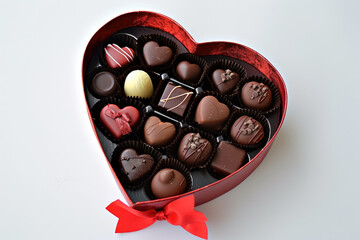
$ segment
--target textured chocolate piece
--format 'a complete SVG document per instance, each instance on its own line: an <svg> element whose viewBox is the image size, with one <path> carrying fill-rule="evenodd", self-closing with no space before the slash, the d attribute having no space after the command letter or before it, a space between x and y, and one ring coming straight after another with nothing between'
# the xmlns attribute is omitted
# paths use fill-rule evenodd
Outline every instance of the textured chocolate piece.
<svg viewBox="0 0 360 240"><path fill-rule="evenodd" d="M251 81L253 82L249 82L244 85L241 91L241 99L245 107L252 108L262 110L267 110L271 106L272 100L272 95L271 90L267 86L262 83L257 83L259 82Z"/></svg>
<svg viewBox="0 0 360 240"><path fill-rule="evenodd" d="M117 92L118 88L118 86L115 75L109 72L104 71L96 74L93 78L91 82L91 87L94 93L99 96L104 97L113 95Z"/></svg>
<svg viewBox="0 0 360 240"><path fill-rule="evenodd" d="M236 120L233 124L230 131L230 135L232 139L236 142L241 145L250 145L255 144L261 141L264 137L264 129L262 125L256 120L248 116L242 116Z"/></svg>
<svg viewBox="0 0 360 240"><path fill-rule="evenodd" d="M199 166L205 163L210 156L212 151L212 146L210 142L206 139L202 138L199 133L187 133L182 139L179 146L178 151L178 159L186 164L190 166Z"/></svg>
<svg viewBox="0 0 360 240"><path fill-rule="evenodd" d="M247 156L247 155L246 151L233 145L230 143L225 141L221 141L217 148L214 158L211 163L211 167L215 173L216 173L222 176L226 176L234 172L240 168L244 162Z"/></svg>
<svg viewBox="0 0 360 240"><path fill-rule="evenodd" d="M197 107L194 120L202 126L208 130L213 130L217 131L222 129L224 127L225 123L229 116L230 112L229 108L224 104L220 102L213 96L209 95L202 98Z"/></svg>
<svg viewBox="0 0 360 240"><path fill-rule="evenodd" d="M120 139L124 135L126 135L133 131L131 130L136 127L140 120L140 113L136 108L132 106L128 106L122 109L120 109L117 105L113 104L108 104L101 110L100 115L100 120L101 122L113 136L116 139Z"/></svg>
<svg viewBox="0 0 360 240"><path fill-rule="evenodd" d="M222 94L231 92L236 86L240 79L240 75L235 72L233 72L229 69L224 70L222 69L217 69L212 73L212 77L211 78L218 91Z"/></svg>
<svg viewBox="0 0 360 240"><path fill-rule="evenodd" d="M158 66L163 65L169 63L172 59L173 55L173 51L167 46L159 46L158 42L153 41L149 41L144 45L143 50L143 55L146 63L150 66Z"/></svg>
<svg viewBox="0 0 360 240"><path fill-rule="evenodd" d="M185 81L186 82L194 82L199 80L201 76L201 70L200 66L196 64L192 64L187 61L183 61L179 63L176 68L176 71L181 80Z"/></svg>
<svg viewBox="0 0 360 240"><path fill-rule="evenodd" d="M164 108L168 111L170 111L182 117L188 105L190 100L193 93L193 92L190 91L178 85L172 84L174 83L169 82L166 86L158 104L160 107Z"/></svg>
<svg viewBox="0 0 360 240"><path fill-rule="evenodd" d="M111 68L119 68L123 67L127 65L133 61L135 56L134 50L128 47L126 47L120 48L117 44L113 43L115 44L108 44L104 49L105 54L105 58L108 64Z"/></svg>
<svg viewBox="0 0 360 240"><path fill-rule="evenodd" d="M118 162L122 173L130 183L135 183L145 179L151 172L154 166L154 158L147 154L143 154L139 155L138 154L134 149L128 148L121 152L120 158L119 158Z"/></svg>
<svg viewBox="0 0 360 240"><path fill-rule="evenodd" d="M151 184L151 189L153 193L156 198L164 198L184 193L186 189L187 185L187 183L185 177L179 171L172 169L167 168L160 170L153 178Z"/></svg>
<svg viewBox="0 0 360 240"><path fill-rule="evenodd" d="M144 127L144 136L146 143L147 143L152 146L159 147L169 144L176 134L176 129L174 125L172 123L168 122L162 122L158 117L152 116L147 119L147 120Z"/></svg>

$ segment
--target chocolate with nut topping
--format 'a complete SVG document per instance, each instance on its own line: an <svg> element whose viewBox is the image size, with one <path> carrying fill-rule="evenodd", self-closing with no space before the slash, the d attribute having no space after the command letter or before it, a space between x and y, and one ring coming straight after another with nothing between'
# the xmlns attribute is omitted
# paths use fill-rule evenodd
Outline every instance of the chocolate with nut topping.
<svg viewBox="0 0 360 240"><path fill-rule="evenodd" d="M262 125L256 120L248 116L242 116L236 120L232 126L230 131L230 135L233 140L237 143L241 145L250 145L258 143L264 138L264 129Z"/></svg>
<svg viewBox="0 0 360 240"><path fill-rule="evenodd" d="M245 107L252 108L262 110L268 110L271 105L272 99L272 95L271 90L267 86L262 83L254 82L256 81L253 81L246 83L243 87L241 91L241 99Z"/></svg>

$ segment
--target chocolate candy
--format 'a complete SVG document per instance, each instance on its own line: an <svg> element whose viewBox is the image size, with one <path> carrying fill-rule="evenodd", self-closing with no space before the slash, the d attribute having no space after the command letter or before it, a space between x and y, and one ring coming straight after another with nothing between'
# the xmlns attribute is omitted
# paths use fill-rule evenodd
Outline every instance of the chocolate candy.
<svg viewBox="0 0 360 240"><path fill-rule="evenodd" d="M156 198L164 198L180 194L185 192L187 185L187 183L185 177L178 171L174 169L165 168L165 169L160 170L154 177L151 182L151 189L153 193Z"/></svg>
<svg viewBox="0 0 360 240"><path fill-rule="evenodd" d="M134 50L128 47L126 47L120 48L117 44L113 43L115 44L109 44L104 48L105 54L105 58L108 64L111 68L120 68L127 65L133 61L135 55Z"/></svg>
<svg viewBox="0 0 360 240"><path fill-rule="evenodd" d="M108 104L101 110L100 115L100 121L113 136L116 139L120 139L124 135L126 135L133 131L131 130L136 127L140 119L140 114L138 110L134 107L130 106L124 107L126 108L121 109L116 105L112 104Z"/></svg>
<svg viewBox="0 0 360 240"><path fill-rule="evenodd" d="M91 82L91 88L94 93L99 96L102 97L110 96L116 94L117 90L118 90L118 86L115 75L109 72L104 71L96 74L93 78Z"/></svg>
<svg viewBox="0 0 360 240"><path fill-rule="evenodd" d="M236 86L240 79L240 75L235 72L233 72L229 69L224 70L222 69L217 69L212 73L212 77L211 78L218 91L222 94L231 92Z"/></svg>
<svg viewBox="0 0 360 240"><path fill-rule="evenodd" d="M271 105L272 99L272 95L271 90L267 86L262 83L254 82L256 81L253 81L246 83L243 87L241 91L241 99L245 107L252 108L262 110L268 110Z"/></svg>
<svg viewBox="0 0 360 240"><path fill-rule="evenodd" d="M164 108L168 111L172 112L182 117L188 105L193 92L190 91L178 85L176 85L171 82L169 82L166 86L158 104L158 106Z"/></svg>
<svg viewBox="0 0 360 240"><path fill-rule="evenodd" d="M231 128L230 135L233 140L240 145L250 145L255 144L261 141L264 137L264 130L262 125L256 120L248 116L242 116L236 120L233 124Z"/></svg>
<svg viewBox="0 0 360 240"><path fill-rule="evenodd" d="M208 130L213 130L217 131L222 129L224 126L226 121L229 116L230 112L229 108L224 104L220 102L214 96L208 95L210 96L206 96L200 101L196 110L195 117L195 121Z"/></svg>
<svg viewBox="0 0 360 240"><path fill-rule="evenodd" d="M152 96L154 90L153 87L152 81L150 77L145 71L141 70L134 70L128 74L125 80L124 86L124 90L127 97L137 97L148 98Z"/></svg>
<svg viewBox="0 0 360 240"><path fill-rule="evenodd" d="M170 62L173 56L173 52L170 48L166 46L162 46L160 47L158 43L154 41L149 41L144 45L143 50L143 54L146 64L150 66L158 66L163 65Z"/></svg>
<svg viewBox="0 0 360 240"><path fill-rule="evenodd" d="M145 140L149 145L157 147L165 146L167 144L171 142L171 141L174 137L176 133L176 129L174 125L172 123L168 122L162 122L158 117L152 116L147 119L147 120L144 127L144 136Z"/></svg>
<svg viewBox="0 0 360 240"><path fill-rule="evenodd" d="M205 163L211 154L212 150L212 146L210 142L206 139L202 138L199 133L187 133L182 139L179 146L178 151L178 159L186 164L190 166L199 166Z"/></svg>
<svg viewBox="0 0 360 240"><path fill-rule="evenodd" d="M234 172L240 168L245 160L247 156L246 151L233 145L230 143L225 141L221 141L217 148L214 158L211 163L211 167L214 172L222 176L226 176Z"/></svg>
<svg viewBox="0 0 360 240"><path fill-rule="evenodd" d="M121 152L120 157L118 161L122 174L124 175L128 182L133 183L133 184L138 182L142 180L151 173L152 170L154 166L154 158L147 154L143 154L139 155L138 154L134 149L128 148Z"/></svg>
<svg viewBox="0 0 360 240"><path fill-rule="evenodd" d="M181 80L185 81L186 82L194 82L199 80L201 76L201 70L200 66L196 64L192 64L187 61L183 61L179 63L176 68L176 71Z"/></svg>

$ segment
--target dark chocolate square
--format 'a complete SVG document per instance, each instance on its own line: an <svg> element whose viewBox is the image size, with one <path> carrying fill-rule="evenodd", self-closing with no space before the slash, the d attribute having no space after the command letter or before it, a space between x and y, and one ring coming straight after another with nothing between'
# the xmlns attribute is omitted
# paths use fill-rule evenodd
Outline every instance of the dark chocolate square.
<svg viewBox="0 0 360 240"><path fill-rule="evenodd" d="M222 176L226 176L234 172L240 168L245 160L247 156L247 155L246 151L233 145L230 143L225 141L221 141L217 148L216 154L215 154L214 158L211 163L211 168L218 174Z"/></svg>
<svg viewBox="0 0 360 240"><path fill-rule="evenodd" d="M164 108L168 111L172 112L182 117L183 117L184 114L187 107L192 96L193 92L188 90L184 88L179 85L176 85L171 82L169 82L166 86L158 104L160 107Z"/></svg>

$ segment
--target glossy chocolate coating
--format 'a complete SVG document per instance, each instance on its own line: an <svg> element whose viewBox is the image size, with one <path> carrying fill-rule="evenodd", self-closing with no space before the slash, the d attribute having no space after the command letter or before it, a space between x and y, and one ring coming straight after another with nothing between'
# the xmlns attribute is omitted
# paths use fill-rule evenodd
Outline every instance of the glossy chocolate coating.
<svg viewBox="0 0 360 240"><path fill-rule="evenodd" d="M93 78L91 82L91 87L93 92L97 95L101 97L111 96L112 95L116 94L117 90L118 90L118 86L115 75L109 72L104 71L96 74Z"/></svg>
<svg viewBox="0 0 360 240"><path fill-rule="evenodd" d="M230 143L225 141L221 141L217 148L214 158L211 163L211 167L213 171L222 176L226 176L234 172L240 168L245 160L247 156L247 155L246 151L233 145Z"/></svg>
<svg viewBox="0 0 360 240"><path fill-rule="evenodd" d="M250 145L255 144L261 141L264 137L264 129L262 125L256 120L248 116L242 116L236 120L233 124L230 131L230 135L232 139L240 145Z"/></svg>
<svg viewBox="0 0 360 240"><path fill-rule="evenodd" d="M150 66L158 66L163 65L169 63L172 59L173 55L173 51L167 46L159 46L158 42L153 41L149 41L144 45L143 50L143 55L146 63Z"/></svg>
<svg viewBox="0 0 360 240"><path fill-rule="evenodd" d="M218 91L222 94L231 92L236 86L240 79L240 76L235 72L233 72L229 69L224 70L222 69L216 69L212 74L212 80Z"/></svg>
<svg viewBox="0 0 360 240"><path fill-rule="evenodd" d="M216 131L220 130L224 127L225 123L228 118L230 114L230 111L228 107L224 104L220 102L213 96L209 95L202 98L197 107L194 120L200 124L202 126L208 130L216 130Z"/></svg>
<svg viewBox="0 0 360 240"><path fill-rule="evenodd" d="M124 90L127 97L135 97L148 98L152 96L154 89L153 91L153 86L152 81L149 75L145 71L141 70L135 70L130 72L127 76L125 80L124 86Z"/></svg>
<svg viewBox="0 0 360 240"><path fill-rule="evenodd" d="M152 146L159 147L165 146L165 145L169 144L176 134L176 129L174 125L172 123L168 122L162 122L158 117L152 116L147 119L147 120L144 127L144 136L146 143L147 143Z"/></svg>
<svg viewBox="0 0 360 240"><path fill-rule="evenodd" d="M244 85L241 91L241 99L245 107L256 109L263 110L267 110L271 106L272 100L272 95L271 90L267 86L262 83L260 83L252 81L253 82L249 82Z"/></svg>
<svg viewBox="0 0 360 240"><path fill-rule="evenodd" d="M182 117L183 116L186 109L193 94L193 92L186 89L178 85L176 85L171 82L169 82L166 86L158 104L160 107L164 108L168 111L172 112Z"/></svg>
<svg viewBox="0 0 360 240"><path fill-rule="evenodd" d="M120 47L116 44L115 43L111 44L108 44L104 49L105 54L105 58L108 64L111 68L120 68L125 66L129 64L134 60L135 54L134 50L128 47Z"/></svg>
<svg viewBox="0 0 360 240"><path fill-rule="evenodd" d="M184 193L186 189L187 185L187 182L183 174L178 171L174 169L165 168L165 169L160 170L153 178L151 182L151 189L153 193L156 198L163 198L172 196Z"/></svg>
<svg viewBox="0 0 360 240"><path fill-rule="evenodd" d="M186 164L190 166L199 166L205 163L210 156L212 152L212 146L210 142L206 139L202 138L199 133L187 133L182 139L179 146L178 151L178 159Z"/></svg>
<svg viewBox="0 0 360 240"><path fill-rule="evenodd" d="M187 61L183 61L179 63L176 68L176 71L181 80L185 81L186 82L194 82L199 80L201 76L201 70L200 66L196 64L192 64Z"/></svg>
<svg viewBox="0 0 360 240"><path fill-rule="evenodd" d="M129 148L122 151L122 152L118 161L120 168L120 169L122 173L130 183L135 183L140 181L146 178L151 172L154 166L154 160L151 156L147 154L143 154L139 155L137 153L134 149Z"/></svg>

